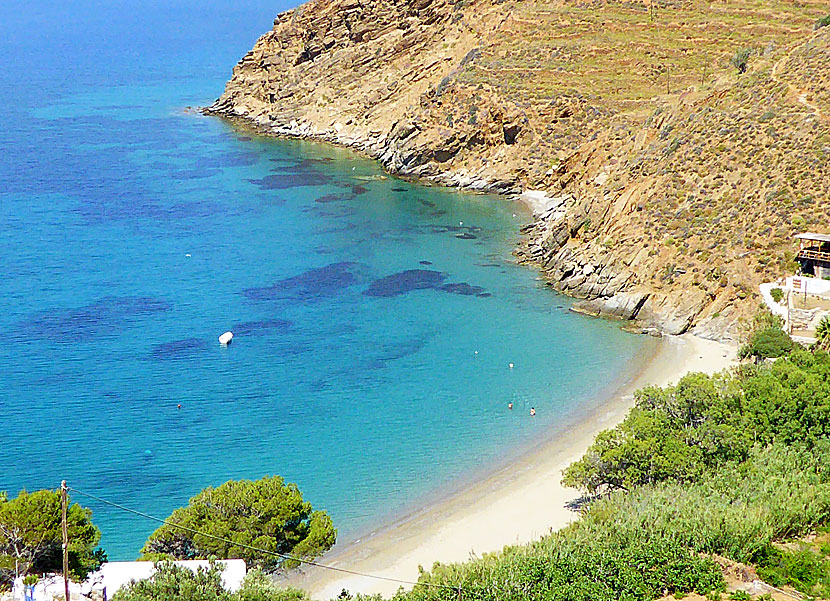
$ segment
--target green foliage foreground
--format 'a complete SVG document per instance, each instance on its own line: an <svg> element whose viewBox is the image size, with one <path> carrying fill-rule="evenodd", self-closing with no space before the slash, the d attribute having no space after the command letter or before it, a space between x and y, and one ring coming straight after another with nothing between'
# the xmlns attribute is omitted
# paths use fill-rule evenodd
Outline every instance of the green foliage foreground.
<svg viewBox="0 0 830 601"><path fill-rule="evenodd" d="M467 564L437 565L421 580L432 583L460 584L465 590L464 599L483 600L652 600L668 592L707 592L723 588L722 572L708 556L715 553L746 562L754 561L773 540L802 533L830 517L830 442L824 441L810 449L803 445L789 447L779 443L754 451L746 462L730 464L694 486L671 482L642 486L630 492L618 491L593 503L580 521L531 545L512 547ZM396 597L400 600L453 600L452 591L419 588Z"/></svg>
<svg viewBox="0 0 830 601"><path fill-rule="evenodd" d="M157 570L151 578L132 583L121 589L112 597L114 601L308 601L308 596L301 591L293 589L279 589L265 574L258 570L253 570L248 573L239 591L232 593L222 587L222 565L212 563L209 569L199 568L195 571L178 566L171 562L161 562L156 565Z"/></svg>
<svg viewBox="0 0 830 601"><path fill-rule="evenodd" d="M740 562L758 563L768 556L771 542L803 534L830 519L830 355L797 351L769 366L745 366L733 374L716 376L689 375L673 388L647 388L637 393L637 406L620 426L601 434L587 455L568 470L566 480L587 490L606 490L607 494L594 500L577 522L530 545L511 547L464 564L436 565L420 581L449 588L417 586L412 592L397 594L396 601L449 601L459 598L450 587L462 587L464 600L481 601L557 600L568 601L649 601L669 593L710 592L723 589L722 572L711 557L718 554Z"/></svg>
<svg viewBox="0 0 830 601"><path fill-rule="evenodd" d="M152 560L166 558L182 559L241 558L248 564L269 569L294 566L296 562L279 557L288 554L302 558L314 558L329 549L335 542L336 532L327 513L313 510L311 504L303 500L302 494L294 483L286 484L280 476L273 476L254 481L229 481L216 488L207 488L191 499L188 506L176 510L166 521L176 526L166 524L153 532L144 547L142 559Z"/></svg>
<svg viewBox="0 0 830 601"><path fill-rule="evenodd" d="M60 491L39 490L31 493L23 491L14 499L8 499L6 495L0 493L0 586L10 584L16 576L60 571L62 562L61 504ZM91 520L91 511L71 502L67 511L69 541L69 565L71 578L82 581L91 572L97 569L106 558L102 550L96 548L101 536L100 532Z"/></svg>
<svg viewBox="0 0 830 601"><path fill-rule="evenodd" d="M600 433L585 456L565 470L564 483L592 493L610 489L631 489L637 486L667 480L695 482L726 462L745 460L753 446L770 444L777 441L787 444L804 442L810 444L830 435L830 355L799 350L767 367L750 365L741 367L734 374L709 376L698 374L687 375L675 386L667 388L647 387L635 393L636 405L619 427Z"/></svg>

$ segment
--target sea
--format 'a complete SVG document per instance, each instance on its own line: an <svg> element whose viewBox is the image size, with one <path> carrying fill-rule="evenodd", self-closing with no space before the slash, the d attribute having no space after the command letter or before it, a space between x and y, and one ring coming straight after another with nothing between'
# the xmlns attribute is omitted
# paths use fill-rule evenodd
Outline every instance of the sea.
<svg viewBox="0 0 830 601"><path fill-rule="evenodd" d="M558 432L591 406L653 348L654 341L622 332L618 324L572 314L569 300L552 292L531 268L517 266L511 253L531 215L519 202L399 180L384 173L376 163L348 150L315 143L264 138L187 108L208 105L221 93L234 65L290 3L283 0L224 2L213 0L5 0L0 6L0 420L0 488L13 497L22 489L69 487L162 519L206 486L276 474L296 483L313 506L329 511L344 541L424 504ZM110 560L134 559L156 522L75 493L72 500L91 508ZM229 347L217 342L225 330L235 334Z"/></svg>

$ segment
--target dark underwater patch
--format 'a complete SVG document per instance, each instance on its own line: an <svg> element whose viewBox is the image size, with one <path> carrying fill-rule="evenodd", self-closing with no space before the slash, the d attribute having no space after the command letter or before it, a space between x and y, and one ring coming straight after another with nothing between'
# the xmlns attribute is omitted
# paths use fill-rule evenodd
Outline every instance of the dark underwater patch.
<svg viewBox="0 0 830 601"><path fill-rule="evenodd" d="M463 282L459 283L453 283L441 285L440 290L450 293L466 296L487 297L492 296L484 288Z"/></svg>
<svg viewBox="0 0 830 601"><path fill-rule="evenodd" d="M194 338L190 338L158 344L153 347L152 355L155 359L164 360L172 360L189 358L207 349L208 345L206 340Z"/></svg>
<svg viewBox="0 0 830 601"><path fill-rule="evenodd" d="M407 188L401 187L393 187L390 189L394 192L407 192L408 190Z"/></svg>
<svg viewBox="0 0 830 601"><path fill-rule="evenodd" d="M220 169L189 169L187 170L174 171L168 176L172 179L182 181L207 178L212 177L220 173Z"/></svg>
<svg viewBox="0 0 830 601"><path fill-rule="evenodd" d="M18 330L24 337L45 339L62 343L81 342L85 339L122 330L133 321L145 316L169 310L171 306L165 301L148 297L105 297L92 304L78 308L66 309L58 309L39 312L18 324Z"/></svg>
<svg viewBox="0 0 830 601"><path fill-rule="evenodd" d="M299 275L281 280L270 286L250 288L241 292L245 297L253 300L270 301L292 298L303 300L313 300L337 295L358 282L358 277L353 271L359 264L351 262L338 262L321 267L311 269Z"/></svg>
<svg viewBox="0 0 830 601"><path fill-rule="evenodd" d="M401 272L375 280L364 293L363 295L379 297L390 297L399 296L413 291L436 288L446 279L446 275L440 272L432 270L414 269Z"/></svg>
<svg viewBox="0 0 830 601"><path fill-rule="evenodd" d="M315 172L281 172L258 179L248 179L247 181L259 187L264 190L280 190L298 187L315 186L327 185L332 180L322 174Z"/></svg>
<svg viewBox="0 0 830 601"><path fill-rule="evenodd" d="M421 260L423 261L419 261L419 264L427 266L429 266L433 264L431 261L425 260Z"/></svg>
<svg viewBox="0 0 830 601"><path fill-rule="evenodd" d="M436 226L429 226L430 231L434 233L479 233L483 231L482 228L477 226L448 225Z"/></svg>
<svg viewBox="0 0 830 601"><path fill-rule="evenodd" d="M305 158L297 164L299 167L304 168L312 167L316 165L320 165L332 163L336 160L330 157L320 157L318 158Z"/></svg>
<svg viewBox="0 0 830 601"><path fill-rule="evenodd" d="M253 166L257 164L260 160L260 153L253 151L233 151L220 154L199 156L194 160L195 168L200 169L220 169L228 167Z"/></svg>
<svg viewBox="0 0 830 601"><path fill-rule="evenodd" d="M270 320L250 321L233 325L231 330L235 336L247 336L251 337L256 336L265 335L271 332L280 332L289 329L293 324L289 320L275 319L268 319Z"/></svg>
<svg viewBox="0 0 830 601"><path fill-rule="evenodd" d="M455 237L459 239L477 239L477 236L468 232L464 232L462 233L456 234Z"/></svg>
<svg viewBox="0 0 830 601"><path fill-rule="evenodd" d="M329 194L319 197L314 201L317 203L324 204L336 202L340 202L346 200L346 199L343 195L334 193L335 194Z"/></svg>
<svg viewBox="0 0 830 601"><path fill-rule="evenodd" d="M427 340L419 338L414 339L406 339L382 345L379 353L372 361L370 367L383 367L385 363L401 359L415 354L422 350L426 345Z"/></svg>
<svg viewBox="0 0 830 601"><path fill-rule="evenodd" d="M351 186L351 190L352 194L357 195L361 195L366 193L370 190L369 189L362 185L358 184Z"/></svg>

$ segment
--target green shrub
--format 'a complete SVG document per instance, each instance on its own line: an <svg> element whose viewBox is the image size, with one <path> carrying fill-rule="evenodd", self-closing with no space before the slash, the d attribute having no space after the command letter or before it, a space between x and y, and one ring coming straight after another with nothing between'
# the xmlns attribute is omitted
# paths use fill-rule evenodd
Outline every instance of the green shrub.
<svg viewBox="0 0 830 601"><path fill-rule="evenodd" d="M773 299L776 303L780 303L780 302L783 298L784 294L782 289L777 287L770 290L770 294Z"/></svg>
<svg viewBox="0 0 830 601"><path fill-rule="evenodd" d="M787 333L776 327L770 327L754 332L751 336L750 341L739 349L739 358L744 359L751 357L764 358L774 358L781 357L787 354L795 348L795 344Z"/></svg>
<svg viewBox="0 0 830 601"><path fill-rule="evenodd" d="M335 542L336 532L327 513L323 511L314 511L311 504L306 501L295 484L287 483L279 476L268 476L257 480L228 481L216 488L209 487L191 499L188 505L173 512L165 524L152 533L142 550L143 558L156 560L162 557L179 559L242 558L250 565L272 569L280 567L293 567L297 563L292 559L283 560L280 555L288 554L303 558L316 557L330 548ZM264 549L266 554L252 549Z"/></svg>
<svg viewBox="0 0 830 601"><path fill-rule="evenodd" d="M730 60L730 64L734 66L741 74L745 73L748 67L748 61L753 51L747 48L747 49L738 50L735 54Z"/></svg>
<svg viewBox="0 0 830 601"><path fill-rule="evenodd" d="M812 594L830 584L830 563L818 554L808 548L802 548L795 550L782 550L770 545L764 549L758 558L758 575L765 581L774 586L788 585L806 594Z"/></svg>
<svg viewBox="0 0 830 601"><path fill-rule="evenodd" d="M821 349L830 350L830 316L825 315L820 321L816 329L815 335L817 342L817 346Z"/></svg>
<svg viewBox="0 0 830 601"><path fill-rule="evenodd" d="M814 442L830 435L830 406L826 401L830 396L830 354L795 350L788 356L769 366L743 366L733 373L710 376L689 373L675 386L665 388L647 387L635 393L635 406L618 427L600 433L584 456L564 471L563 483L591 493L617 489L630 490L641 485L663 481L696 482L718 466L745 459L755 444Z"/></svg>
<svg viewBox="0 0 830 601"><path fill-rule="evenodd" d="M212 562L207 569L199 567L196 571L165 561L156 564L156 571L150 578L132 583L120 589L113 597L113 601L308 601L309 597L305 592L289 588L281 589L263 573L256 569L249 572L246 576L239 591L231 593L222 586L222 565Z"/></svg>
<svg viewBox="0 0 830 601"><path fill-rule="evenodd" d="M823 27L830 26L830 14L820 19L816 22L814 27L815 29L819 29Z"/></svg>

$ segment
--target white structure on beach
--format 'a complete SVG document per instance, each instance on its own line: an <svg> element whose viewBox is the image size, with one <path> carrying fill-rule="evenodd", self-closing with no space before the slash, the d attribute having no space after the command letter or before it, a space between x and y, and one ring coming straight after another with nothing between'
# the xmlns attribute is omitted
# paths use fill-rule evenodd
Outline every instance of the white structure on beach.
<svg viewBox="0 0 830 601"><path fill-rule="evenodd" d="M107 601L121 588L133 581L143 580L152 576L155 571L155 563L146 561L110 562L104 564L83 583L70 582L70 601ZM44 576L34 587L24 585L21 577L15 581L12 598L16 601L63 601L65 596L63 576L57 575ZM232 592L239 590L247 572L246 563L241 559L215 561L223 567L222 583L225 588ZM185 567L195 572L199 568L209 569L210 562L205 560L174 561L177 566Z"/></svg>

